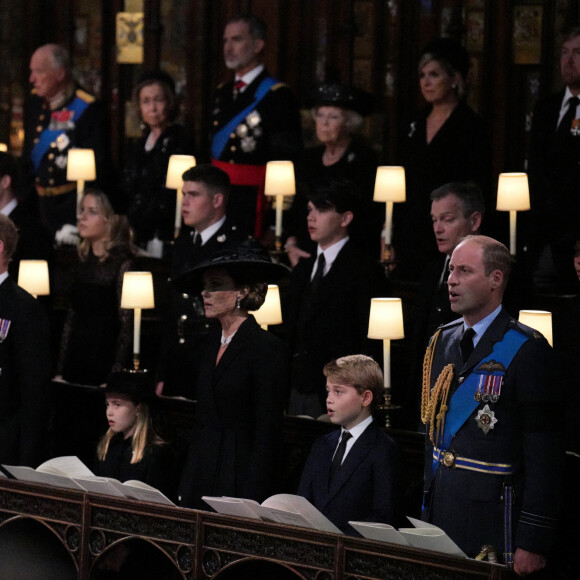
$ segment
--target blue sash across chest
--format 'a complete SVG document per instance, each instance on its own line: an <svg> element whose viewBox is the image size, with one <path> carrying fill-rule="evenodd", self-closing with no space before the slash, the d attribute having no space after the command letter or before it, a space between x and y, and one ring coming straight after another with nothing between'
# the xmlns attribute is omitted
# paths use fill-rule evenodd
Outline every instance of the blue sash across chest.
<svg viewBox="0 0 580 580"><path fill-rule="evenodd" d="M491 353L478 364L476 369L470 374L452 396L449 405L449 410L446 417L441 452L450 448L451 442L457 432L480 404L474 397L477 390L481 374L502 377L505 373L519 349L528 340L528 336L515 329L510 329L504 336L502 340L496 343ZM434 456L433 467L433 473L439 465L439 462ZM486 367L486 371L481 369ZM489 370L490 366L494 370Z"/></svg>
<svg viewBox="0 0 580 580"><path fill-rule="evenodd" d="M35 170L38 170L44 156L51 144L53 142L57 139L59 135L66 133L65 129L57 130L52 130L46 127L42 132L37 143L30 153ZM91 104L77 96L72 102L72 103L62 110L70 111L74 113L73 118L76 122L88 107Z"/></svg>
<svg viewBox="0 0 580 580"><path fill-rule="evenodd" d="M248 114L256 108L256 107L274 85L279 82L268 76L259 85L254 96L254 99L250 105L244 109L234 117L215 134L212 143L212 155L215 160L219 159L228 141L231 133Z"/></svg>

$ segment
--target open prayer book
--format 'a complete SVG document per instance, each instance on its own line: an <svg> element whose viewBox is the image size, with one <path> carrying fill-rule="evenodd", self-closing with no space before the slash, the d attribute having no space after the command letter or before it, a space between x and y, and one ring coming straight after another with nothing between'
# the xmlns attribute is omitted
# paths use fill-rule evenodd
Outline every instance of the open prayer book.
<svg viewBox="0 0 580 580"><path fill-rule="evenodd" d="M357 521L349 521L349 524L361 534L364 538L385 542L406 546L410 546L466 558L466 554L452 541L442 529L429 523L407 516L407 519L416 527L408 528L401 528L398 530L388 524Z"/></svg>
<svg viewBox="0 0 580 580"><path fill-rule="evenodd" d="M309 528L341 534L340 530L307 500L301 496L289 494L277 494L265 500L260 504L253 500L228 497L213 497L205 496L201 498L219 513L236 516Z"/></svg>
<svg viewBox="0 0 580 580"><path fill-rule="evenodd" d="M50 485L94 493L140 500L168 505L176 505L158 490L149 485L137 480L130 480L123 483L113 478L95 476L87 466L75 456L64 456L48 460L35 469L25 466L17 466L1 465L2 469L7 475L19 480Z"/></svg>

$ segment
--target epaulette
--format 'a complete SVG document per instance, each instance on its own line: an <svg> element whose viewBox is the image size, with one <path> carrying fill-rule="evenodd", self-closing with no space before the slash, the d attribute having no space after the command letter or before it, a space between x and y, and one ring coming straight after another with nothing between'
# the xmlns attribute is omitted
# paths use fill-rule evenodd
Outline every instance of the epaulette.
<svg viewBox="0 0 580 580"><path fill-rule="evenodd" d="M510 328L518 331L523 334L529 338L538 339L545 338L539 331L519 322L519 321L510 317L509 324Z"/></svg>
<svg viewBox="0 0 580 580"><path fill-rule="evenodd" d="M81 89L77 89L74 94L81 99L88 103L93 103L96 99L94 96Z"/></svg>

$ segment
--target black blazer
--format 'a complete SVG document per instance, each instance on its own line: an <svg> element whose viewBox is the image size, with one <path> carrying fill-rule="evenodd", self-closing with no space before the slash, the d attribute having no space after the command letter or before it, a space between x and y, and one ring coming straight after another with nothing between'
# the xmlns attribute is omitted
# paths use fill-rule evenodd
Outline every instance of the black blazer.
<svg viewBox="0 0 580 580"><path fill-rule="evenodd" d="M215 363L220 344L221 327L212 330L208 338L195 394L197 402L193 439L180 486L181 505L209 509L200 499L202 495L242 497L262 501L276 491L284 402L287 395L288 365L288 353L283 343L269 332L262 330L253 318L249 318L240 327L217 365Z"/></svg>
<svg viewBox="0 0 580 580"><path fill-rule="evenodd" d="M342 531L350 535L359 535L347 521L361 521L380 522L398 526L398 517L402 476L399 452L396 443L380 429L376 421L373 421L356 441L346 457L330 486L329 479L332 458L338 443L341 430L339 429L319 438L315 442L305 465L297 493L307 499Z"/></svg>
<svg viewBox="0 0 580 580"><path fill-rule="evenodd" d="M367 339L370 304L371 297L387 297L391 295L389 284L381 264L359 251L350 240L344 246L314 294L310 290L310 278L316 255L299 261L292 273L289 291L284 300L284 319L292 347L293 361L293 387L297 387L301 392L324 392L325 380L322 371L324 364L341 356L363 353L380 358L382 351L382 342Z"/></svg>
<svg viewBox="0 0 580 580"><path fill-rule="evenodd" d="M496 403L481 402L452 439L450 447L460 456L479 461L515 465L516 472L511 478L440 466L432 479L432 446L427 436L425 464L426 519L443 529L470 557L474 557L484 544L493 544L501 555L504 545L504 484L512 484L515 488L513 514L513 550L518 547L547 555L554 542L560 507L560 493L546 493L546 490L560 490L564 455L564 448L560 425L563 421L562 391L554 353L543 337L531 329L520 324L502 310L481 338L466 364L462 363L459 344L463 329L461 320L444 326L435 350L431 375L432 388L444 365L454 362L455 368L451 394L455 392L463 378L467 377L503 338L510 328L516 328L529 336L512 361L505 375L499 399ZM487 403L498 421L486 435L474 419Z"/></svg>
<svg viewBox="0 0 580 580"><path fill-rule="evenodd" d="M50 340L48 320L43 308L33 297L22 289L9 277L0 286L0 318L4 327L10 321L9 329L0 342L0 463L35 466L43 459L43 445L46 439L46 426L48 421L47 388L51 373Z"/></svg>

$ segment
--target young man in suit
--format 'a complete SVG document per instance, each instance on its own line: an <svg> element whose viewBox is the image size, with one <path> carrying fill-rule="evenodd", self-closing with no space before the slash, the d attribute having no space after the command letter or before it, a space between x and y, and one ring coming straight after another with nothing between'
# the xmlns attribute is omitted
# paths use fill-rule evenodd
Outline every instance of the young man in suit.
<svg viewBox="0 0 580 580"><path fill-rule="evenodd" d="M50 339L48 319L41 305L29 294L17 285L8 275L8 265L17 244L18 234L13 222L4 215L0 215L0 464L36 466L43 460L44 445L49 415L47 408L48 384L51 374Z"/></svg>
<svg viewBox="0 0 580 580"><path fill-rule="evenodd" d="M349 535L359 535L347 522L352 521L369 521L398 525L398 510L400 495L401 469L397 445L373 420L372 413L377 407L383 395L383 376L379 366L373 359L364 355L349 355L327 363L323 369L327 380L327 411L331 422L342 427L316 440L305 465L297 493L307 499L340 529Z"/></svg>
<svg viewBox="0 0 580 580"><path fill-rule="evenodd" d="M236 227L228 220L226 213L230 191L230 180L227 173L212 165L206 164L193 167L184 172L182 215L185 226L175 244L172 263L172 277L212 257L217 252L237 248L242 239ZM200 296L173 290L171 307L167 317L167 325L161 353L161 368L159 372L158 394L188 396L192 391L194 379L197 373L201 349L197 347L209 332L210 324L204 315L203 305Z"/></svg>
<svg viewBox="0 0 580 580"><path fill-rule="evenodd" d="M580 181L580 26L576 26L565 36L560 53L560 71L564 89L537 102L532 119L528 164L530 182L531 208L529 239L536 286L568 294L576 292L576 283L569 266L572 257L573 237L577 224L577 216L580 212L580 197L577 192Z"/></svg>
<svg viewBox="0 0 580 580"><path fill-rule="evenodd" d="M547 494L545 490L560 490L565 455L562 436L563 410L563 391L554 353L542 335L511 318L501 304L511 265L509 250L502 244L487 236L469 236L458 244L451 256L448 284L451 309L463 318L439 328L429 345L425 359L428 372L424 375L422 417L427 429L426 442L423 519L443 529L470 558L494 551L499 562L512 565L516 574L525 575L542 569L556 542L561 500L560 492Z"/></svg>
<svg viewBox="0 0 580 580"><path fill-rule="evenodd" d="M325 382L321 370L327 361L353 353L361 353L380 356L380 344L367 338L370 303L372 297L390 296L390 288L381 265L356 247L349 239L349 228L356 216L359 200L354 184L347 181L333 181L317 188L308 203L308 229L311 239L318 244L316 255L300 261L292 271L288 292L284 297L284 317L292 350L291 391L288 409L289 414L317 417L325 411Z"/></svg>

